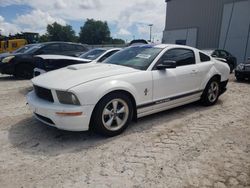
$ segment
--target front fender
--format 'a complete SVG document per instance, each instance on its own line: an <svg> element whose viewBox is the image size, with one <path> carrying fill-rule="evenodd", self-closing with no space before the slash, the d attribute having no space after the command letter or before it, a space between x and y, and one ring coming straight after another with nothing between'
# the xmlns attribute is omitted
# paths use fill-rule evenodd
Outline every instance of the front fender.
<svg viewBox="0 0 250 188"><path fill-rule="evenodd" d="M131 84L127 82L123 81L116 80L108 81L103 83L103 81L98 80L94 83L92 82L84 84L85 85L78 86L70 90L72 92L77 96L79 100L82 105L96 105L101 98L107 94L113 91L121 90L129 92L134 98L136 102L137 100L137 92L135 87Z"/></svg>
<svg viewBox="0 0 250 188"><path fill-rule="evenodd" d="M114 91L121 90L128 92L133 96L135 100L137 105L143 104L145 103L152 102L153 90L152 78L152 74L151 71L141 71L133 74L121 75L119 75L115 77L110 77L94 80L90 82L86 83L80 85L70 89L70 91L76 94L76 95L79 99L81 104L84 105L93 105L97 104L100 99L107 94Z"/></svg>
<svg viewBox="0 0 250 188"><path fill-rule="evenodd" d="M114 80L112 81L110 81L104 84L99 88L98 89L99 92L98 93L97 101L98 101L104 96L114 91L122 90L128 92L134 97L135 101L137 101L137 97L138 95L136 89L133 85L129 83L124 81Z"/></svg>

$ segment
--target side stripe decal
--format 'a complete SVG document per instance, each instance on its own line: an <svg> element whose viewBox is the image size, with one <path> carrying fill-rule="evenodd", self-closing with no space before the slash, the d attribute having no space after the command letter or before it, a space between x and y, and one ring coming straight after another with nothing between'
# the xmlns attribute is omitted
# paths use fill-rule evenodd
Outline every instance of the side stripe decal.
<svg viewBox="0 0 250 188"><path fill-rule="evenodd" d="M180 95L168 98L163 99L156 101L140 105L137 106L137 109L143 108L159 104L164 103L165 103L175 100L186 97L196 94L203 92L203 90L198 90L200 91L195 91L193 92Z"/></svg>

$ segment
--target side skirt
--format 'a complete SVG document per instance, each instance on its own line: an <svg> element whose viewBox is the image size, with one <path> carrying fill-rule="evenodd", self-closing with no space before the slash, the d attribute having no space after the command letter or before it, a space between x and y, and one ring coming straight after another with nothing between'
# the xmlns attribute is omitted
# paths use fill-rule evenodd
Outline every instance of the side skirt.
<svg viewBox="0 0 250 188"><path fill-rule="evenodd" d="M203 91L198 91L200 92L194 92L190 94L186 94L181 96L173 97L165 99L151 103L143 105L137 106L137 117L139 118L152 114L166 110L180 106L190 103L200 100L200 98L202 94Z"/></svg>

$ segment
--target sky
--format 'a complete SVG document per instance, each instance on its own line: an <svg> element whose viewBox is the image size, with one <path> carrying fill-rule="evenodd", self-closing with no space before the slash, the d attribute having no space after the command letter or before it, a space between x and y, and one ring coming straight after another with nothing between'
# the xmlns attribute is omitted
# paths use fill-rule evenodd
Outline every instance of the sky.
<svg viewBox="0 0 250 188"><path fill-rule="evenodd" d="M43 35L46 31L46 26L56 21L57 22L63 25L70 24L76 32L77 35L87 18L91 18L98 20L107 21L110 28L112 37L115 38L121 38L127 41L129 41L135 38L141 38L149 40L149 28L148 24L153 24L152 33L152 37L155 42L162 40L162 33L165 26L165 17L166 7L165 0L85 0L0 0L0 32L5 35L14 34L18 32L37 32Z"/></svg>

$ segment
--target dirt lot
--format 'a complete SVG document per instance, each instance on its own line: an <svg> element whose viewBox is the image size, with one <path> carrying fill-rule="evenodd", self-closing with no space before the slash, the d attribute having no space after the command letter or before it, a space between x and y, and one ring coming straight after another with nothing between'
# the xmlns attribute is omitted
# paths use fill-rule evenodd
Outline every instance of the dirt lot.
<svg viewBox="0 0 250 188"><path fill-rule="evenodd" d="M227 91L220 99L217 105L212 107L203 107L198 104L193 104L140 119L137 123L132 124L126 132L120 136L107 139L91 133L76 133L61 131L44 125L35 120L26 105L25 96L31 85L29 81L17 81L10 77L0 76L0 187L135 187L216 187L220 188L229 187L250 187L250 83L236 83L232 77Z"/></svg>

